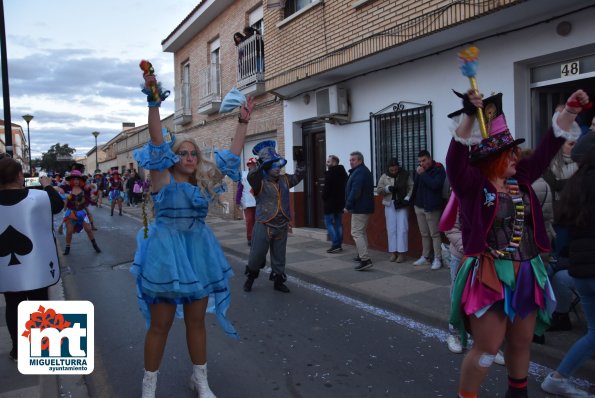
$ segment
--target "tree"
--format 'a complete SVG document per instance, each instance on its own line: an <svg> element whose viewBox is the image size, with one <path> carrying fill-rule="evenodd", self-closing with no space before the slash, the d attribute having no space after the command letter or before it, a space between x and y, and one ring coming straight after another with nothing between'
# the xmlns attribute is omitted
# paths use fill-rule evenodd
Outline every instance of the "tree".
<svg viewBox="0 0 595 398"><path fill-rule="evenodd" d="M47 152L42 153L41 166L44 170L49 171L58 172L63 175L65 172L70 170L73 163L72 155L76 152L76 148L72 148L67 144L61 145L57 143L51 146Z"/></svg>

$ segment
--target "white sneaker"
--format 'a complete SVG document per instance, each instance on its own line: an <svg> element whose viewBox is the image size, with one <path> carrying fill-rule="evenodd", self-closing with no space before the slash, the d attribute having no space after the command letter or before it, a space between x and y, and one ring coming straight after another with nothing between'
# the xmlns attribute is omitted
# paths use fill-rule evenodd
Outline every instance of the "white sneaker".
<svg viewBox="0 0 595 398"><path fill-rule="evenodd" d="M442 263L441 259L435 259L432 261L431 270L437 270L441 268L442 268Z"/></svg>
<svg viewBox="0 0 595 398"><path fill-rule="evenodd" d="M552 394L556 394L565 397L575 398L576 397L588 397L588 393L575 387L568 379L564 378L555 378L552 371L545 379L541 384L541 388L545 391Z"/></svg>
<svg viewBox="0 0 595 398"><path fill-rule="evenodd" d="M497 365L505 366L505 361L503 353L501 350L499 350L496 355L494 361L494 363L499 364Z"/></svg>
<svg viewBox="0 0 595 398"><path fill-rule="evenodd" d="M447 338L447 342L448 348L452 353L456 353L458 354L463 352L463 348L461 343L460 338L457 334L449 334Z"/></svg>
<svg viewBox="0 0 595 398"><path fill-rule="evenodd" d="M414 267L415 266L429 265L430 264L428 260L423 256L422 255L419 259L414 262L413 263Z"/></svg>

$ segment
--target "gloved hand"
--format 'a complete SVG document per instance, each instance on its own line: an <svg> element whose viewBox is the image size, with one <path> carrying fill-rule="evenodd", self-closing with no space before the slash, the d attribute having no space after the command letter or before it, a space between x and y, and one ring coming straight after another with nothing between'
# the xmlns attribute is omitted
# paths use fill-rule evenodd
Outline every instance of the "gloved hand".
<svg viewBox="0 0 595 398"><path fill-rule="evenodd" d="M476 114L477 108L474 104L470 101L469 94L466 93L464 94L459 93L454 90L453 91L458 97L462 99L463 110L461 111L467 115L472 115Z"/></svg>

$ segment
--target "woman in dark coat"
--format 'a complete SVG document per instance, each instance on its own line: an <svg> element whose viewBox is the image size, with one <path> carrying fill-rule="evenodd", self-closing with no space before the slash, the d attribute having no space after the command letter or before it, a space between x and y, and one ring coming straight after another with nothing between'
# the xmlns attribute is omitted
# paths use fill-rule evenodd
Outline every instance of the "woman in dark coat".
<svg viewBox="0 0 595 398"><path fill-rule="evenodd" d="M561 196L560 205L560 219L569 230L570 237L569 244L570 261L568 271L574 280L588 324L587 333L571 347L556 370L548 375L541 385L542 389L547 392L567 397L587 396L586 391L579 390L567 380L583 364L595 355L595 231L593 227L595 223L595 132L590 132L580 139L572 152L572 157L579 165L579 169L567 182Z"/></svg>

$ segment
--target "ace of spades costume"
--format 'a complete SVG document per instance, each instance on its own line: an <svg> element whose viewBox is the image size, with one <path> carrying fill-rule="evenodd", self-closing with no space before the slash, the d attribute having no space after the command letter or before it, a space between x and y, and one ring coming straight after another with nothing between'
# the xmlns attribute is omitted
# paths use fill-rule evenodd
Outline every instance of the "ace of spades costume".
<svg viewBox="0 0 595 398"><path fill-rule="evenodd" d="M10 205L0 204L0 255L0 292L9 292L33 290L49 286L57 283L60 277L60 269L52 227L52 215L50 199L47 192L39 190L28 190L26 197L18 202Z"/></svg>

